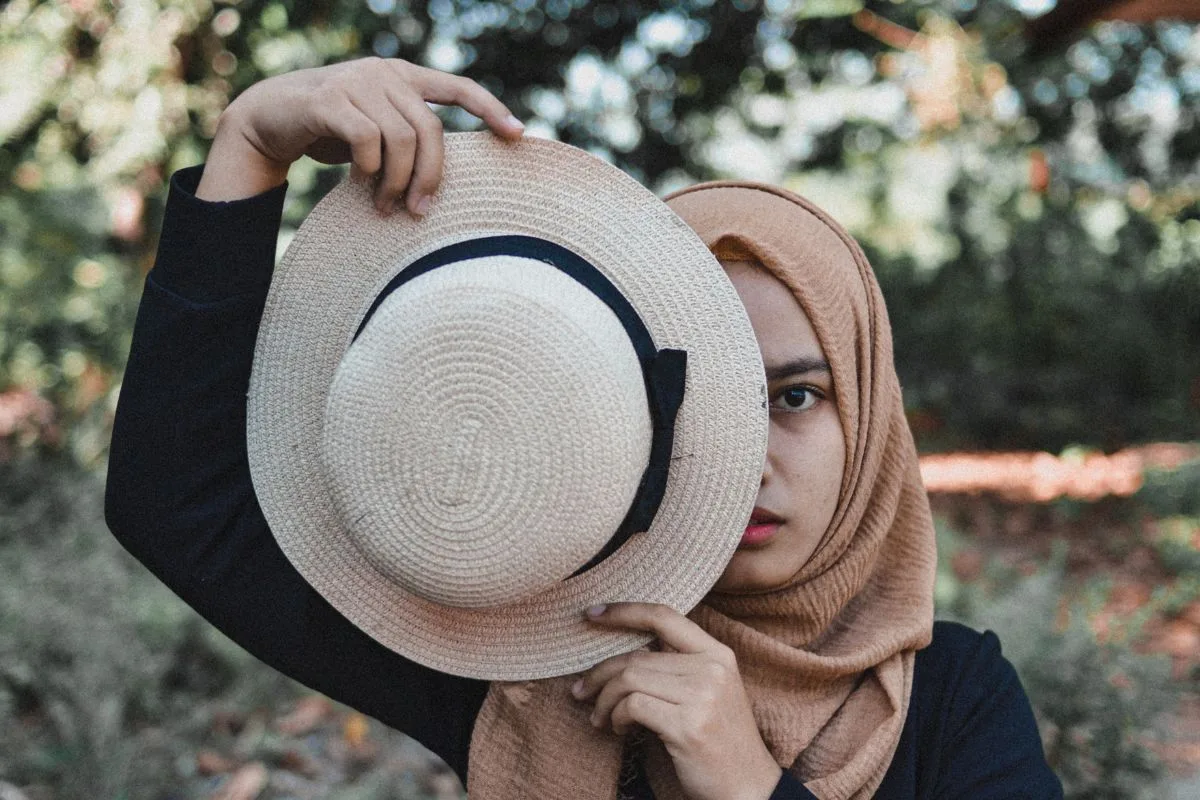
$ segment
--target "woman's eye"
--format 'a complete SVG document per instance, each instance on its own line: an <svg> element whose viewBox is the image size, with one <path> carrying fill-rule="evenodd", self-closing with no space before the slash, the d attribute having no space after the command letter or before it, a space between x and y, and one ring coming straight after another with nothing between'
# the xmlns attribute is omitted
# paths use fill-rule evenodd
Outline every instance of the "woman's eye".
<svg viewBox="0 0 1200 800"><path fill-rule="evenodd" d="M772 403L773 408L791 411L803 411L812 407L820 398L819 392L809 387L803 386L794 386L783 390Z"/></svg>

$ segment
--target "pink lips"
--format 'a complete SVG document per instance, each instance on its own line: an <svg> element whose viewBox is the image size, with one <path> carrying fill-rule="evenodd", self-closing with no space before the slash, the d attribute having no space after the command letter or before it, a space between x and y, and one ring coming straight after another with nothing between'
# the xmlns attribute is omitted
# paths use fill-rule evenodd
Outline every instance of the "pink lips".
<svg viewBox="0 0 1200 800"><path fill-rule="evenodd" d="M772 537L782 524L783 520L775 514L759 507L755 507L739 545L741 547L758 545L764 543Z"/></svg>

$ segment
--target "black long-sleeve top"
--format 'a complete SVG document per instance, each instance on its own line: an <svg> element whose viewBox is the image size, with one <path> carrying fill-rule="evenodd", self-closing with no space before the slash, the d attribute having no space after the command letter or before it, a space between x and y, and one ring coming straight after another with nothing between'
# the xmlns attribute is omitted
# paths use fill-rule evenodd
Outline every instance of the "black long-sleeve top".
<svg viewBox="0 0 1200 800"><path fill-rule="evenodd" d="M178 171L172 178L156 263L146 279L114 426L106 498L106 521L120 542L184 600L229 637L263 661L304 684L412 736L444 760L465 783L471 731L489 683L440 673L384 648L345 619L305 582L279 549L256 500L246 457L246 396L257 330L270 282L286 184L244 200L208 203L193 196L203 168L199 166ZM996 636L938 621L931 645L917 654L911 702L897 751L876 798L1061 798L1061 785L1046 763L1031 707L1012 666L1003 658ZM770 800L815 797L786 770Z"/></svg>

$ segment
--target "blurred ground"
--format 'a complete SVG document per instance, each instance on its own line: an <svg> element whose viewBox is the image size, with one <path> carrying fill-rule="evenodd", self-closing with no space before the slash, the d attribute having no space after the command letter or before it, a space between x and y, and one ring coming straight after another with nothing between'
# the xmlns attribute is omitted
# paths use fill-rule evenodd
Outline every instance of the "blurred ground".
<svg viewBox="0 0 1200 800"><path fill-rule="evenodd" d="M126 554L104 530L101 495L103 465L136 303L154 255L168 176L204 159L229 99L271 74L374 54L464 73L496 91L533 134L564 140L607 158L659 193L706 178L754 178L793 188L831 212L864 246L886 295L910 423L923 447L948 452L923 459L939 529L938 611L979 627L994 626L1025 683L1068 798L1162 800L1161 761L1171 770L1175 798L1200 799L1200 447L1164 443L1121 450L1127 443L1200 438L1200 34L1190 2L1113 3L1085 0L656 3L639 0L372 2L14 0L0 5L0 158L0 800L370 800L459 797L458 783L409 740L286 681L215 633ZM339 174L305 159L292 167L280 241L286 241ZM448 130L474 124L444 108ZM955 453L963 448L1055 451Z"/></svg>
<svg viewBox="0 0 1200 800"><path fill-rule="evenodd" d="M1172 678L1187 687L1177 708L1161 722L1166 739L1155 747L1175 779L1176 797L1199 797L1200 784L1200 695L1196 691L1200 674L1200 599L1193 586L1183 586L1171 603L1155 602L1165 588L1177 589L1179 565L1164 555L1163 541L1183 543L1187 550L1166 548L1165 552L1200 554L1200 523L1193 517L1158 518L1144 504L1134 500L1148 471L1177 469L1200 456L1200 448L1193 444L1162 443L1123 450L1114 454L1078 451L1057 456L1047 453L936 454L922 457L921 468L935 514L965 535L966 545L955 553L949 565L960 581L978 580L988 566L1004 565L1032 575L1049 559L1055 543L1066 543L1065 564L1068 576L1079 584L1102 576L1102 597L1089 621L1100 640L1127 636L1138 652L1163 654L1171 658Z"/></svg>
<svg viewBox="0 0 1200 800"><path fill-rule="evenodd" d="M1108 600L1092 622L1101 638L1113 632L1150 602L1155 589L1173 582L1176 576L1155 545L1166 536L1183 540L1192 551L1200 551L1200 526L1190 517L1159 519L1131 498L1142 486L1147 469L1173 470L1200 456L1197 445L1165 443L1127 449L1112 455L1079 453L1056 456L1046 453L943 454L922 456L921 468L935 514L969 535L970 545L956 553L951 565L958 578L968 581L978 577L987 561L999 561L1031 573L1049 557L1053 541L1066 542L1068 575L1079 579L1104 574L1112 582ZM1200 667L1200 598L1184 598L1174 614L1150 619L1141 647L1148 651L1165 653L1172 658L1174 676L1181 679Z"/></svg>
<svg viewBox="0 0 1200 800"><path fill-rule="evenodd" d="M1156 444L1107 455L1074 449L1058 455L1043 453L940 454L923 457L922 468L939 528L940 576L986 606L998 586L1014 584L1022 628L1050 628L1050 638L1035 639L1034 664L1070 670L1079 658L1067 641L1067 617L1083 608L1095 639L1137 654L1162 654L1170 667L1160 673L1170 701L1148 726L1126 725L1124 735L1147 747L1166 767L1171 779L1155 797L1193 798L1200 778L1200 643L1200 522L1194 514L1191 470L1200 469L1200 444ZM184 800L384 800L391 797L439 800L463 797L456 777L413 740L285 680L246 657L230 660L204 641L212 632L205 629L176 643L165 678L175 704L155 712L131 710L132 727L123 734L139 754L117 778L139 790L119 797L151 797ZM53 778L79 758L62 745L62 710L34 696L18 701L17 732L31 754L21 768L26 776L49 775L45 783L32 778L10 784L0 763L0 800L50 800L81 795ZM1125 672L1126 661L1097 683L1069 687L1082 695L1109 689L1135 705L1147 673ZM1055 569L1063 574L1046 608L1038 607L1033 583ZM1012 629L998 631L1010 658L1018 659L1022 642ZM1052 709L1037 708L1045 734L1062 726ZM1028 671L1022 674L1033 700L1041 678ZM990 626L989 617L979 616L976 626ZM1100 796L1077 788L1074 796ZM1104 797L1127 797L1118 788ZM1085 650L1086 659L1104 654ZM1068 752L1064 764L1078 760Z"/></svg>

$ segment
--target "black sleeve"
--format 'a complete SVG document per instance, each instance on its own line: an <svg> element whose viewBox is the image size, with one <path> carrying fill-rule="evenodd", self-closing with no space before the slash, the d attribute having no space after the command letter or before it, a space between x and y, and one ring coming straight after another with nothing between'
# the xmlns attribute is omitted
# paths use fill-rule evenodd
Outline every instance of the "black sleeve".
<svg viewBox="0 0 1200 800"><path fill-rule="evenodd" d="M470 733L489 684L447 675L411 662L380 645L341 616L307 584L282 553L268 527L253 492L245 442L246 396L257 330L269 286L286 184L245 200L209 203L193 197L203 167L180 170L172 178L156 263L146 280L114 424L105 501L106 522L119 541L178 595L242 647L281 672L416 738L444 759L465 780Z"/></svg>
<svg viewBox="0 0 1200 800"><path fill-rule="evenodd" d="M777 785L768 800L817 800L815 795L810 792L789 770L784 770Z"/></svg>
<svg viewBox="0 0 1200 800"><path fill-rule="evenodd" d="M971 631L970 643L958 664L959 674L945 683L945 687L953 687L941 728L938 780L934 797L950 800L964 797L974 800L1038 800L1063 798L1062 785L1047 763L1031 705L1014 668L1002 655L998 638L990 631L979 634Z"/></svg>

